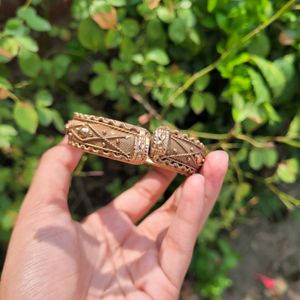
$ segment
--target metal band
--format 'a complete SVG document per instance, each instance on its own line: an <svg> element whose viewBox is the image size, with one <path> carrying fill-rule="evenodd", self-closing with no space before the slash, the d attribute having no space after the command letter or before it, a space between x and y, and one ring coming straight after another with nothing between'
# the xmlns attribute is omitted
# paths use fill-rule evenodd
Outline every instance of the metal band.
<svg viewBox="0 0 300 300"><path fill-rule="evenodd" d="M190 175L199 171L205 160L206 152L204 145L197 139L189 137L185 134L182 134L177 131L173 131L166 127L161 127L155 130L152 136L149 131L143 128L126 123L102 117L98 117L79 113L75 113L72 120L66 124L65 129L68 139L69 144L89 153L132 164L149 164L168 169L184 175Z"/></svg>
<svg viewBox="0 0 300 300"><path fill-rule="evenodd" d="M185 175L191 175L199 171L205 160L206 152L204 145L196 138L188 137L188 135L180 133L179 131L173 131L166 127L160 127L154 131L151 139L150 146L150 152L149 156L155 165L172 170Z"/></svg>

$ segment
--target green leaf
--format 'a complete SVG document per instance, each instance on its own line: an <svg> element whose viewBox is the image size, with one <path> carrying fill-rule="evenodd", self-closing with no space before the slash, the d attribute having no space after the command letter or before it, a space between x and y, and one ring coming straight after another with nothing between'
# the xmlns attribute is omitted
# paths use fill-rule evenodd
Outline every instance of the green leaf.
<svg viewBox="0 0 300 300"><path fill-rule="evenodd" d="M186 1L182 1L181 4L182 9L179 9L177 10L178 18L182 20L185 24L185 28L187 29L191 29L195 27L197 23L197 19L190 6L191 4L192 3L188 0ZM186 4L186 7L183 6L185 6L184 3Z"/></svg>
<svg viewBox="0 0 300 300"><path fill-rule="evenodd" d="M72 3L71 12L73 17L76 21L85 19L89 17L89 8L91 7L93 0L73 0Z"/></svg>
<svg viewBox="0 0 300 300"><path fill-rule="evenodd" d="M36 111L32 105L28 102L19 102L15 104L14 109L14 118L18 126L24 130L32 134L34 134L36 131L38 124L38 116Z"/></svg>
<svg viewBox="0 0 300 300"><path fill-rule="evenodd" d="M199 33L193 28L189 30L188 34L189 38L194 44L198 46L199 49L201 43L201 39Z"/></svg>
<svg viewBox="0 0 300 300"><path fill-rule="evenodd" d="M58 55L53 59L53 65L54 75L56 79L59 79L63 77L66 73L71 62L71 58L67 55L62 54Z"/></svg>
<svg viewBox="0 0 300 300"><path fill-rule="evenodd" d="M53 115L52 110L47 107L39 106L37 107L37 111L39 119L40 124L42 124L44 126L49 126L51 123L53 119Z"/></svg>
<svg viewBox="0 0 300 300"><path fill-rule="evenodd" d="M218 232L222 229L222 225L221 221L217 218L209 218L206 223L206 224L201 233L201 239L199 235L199 242L203 241L214 242L217 237Z"/></svg>
<svg viewBox="0 0 300 300"><path fill-rule="evenodd" d="M149 48L159 48L163 49L166 47L167 39L166 33L163 27L163 24L159 21L160 20L156 18L146 23L146 30L145 39L147 42Z"/></svg>
<svg viewBox="0 0 300 300"><path fill-rule="evenodd" d="M277 103L286 103L290 101L294 97L297 92L298 83L297 70L296 53L290 53L275 60L274 62L279 69L281 70L285 77L286 81L285 87L280 97L279 96L276 100Z"/></svg>
<svg viewBox="0 0 300 300"><path fill-rule="evenodd" d="M32 5L38 5L39 4L43 1L45 0L31 0Z"/></svg>
<svg viewBox="0 0 300 300"><path fill-rule="evenodd" d="M289 127L287 134L287 136L292 137L292 136L296 136L300 135L300 109L293 119L290 124ZM1 86L1 78L0 80L0 88Z"/></svg>
<svg viewBox="0 0 300 300"><path fill-rule="evenodd" d="M53 124L58 131L62 133L64 132L64 121L61 116L56 110L52 110L52 114Z"/></svg>
<svg viewBox="0 0 300 300"><path fill-rule="evenodd" d="M78 38L82 46L86 48L95 52L100 51L98 50L104 49L104 31L100 29L100 28L93 20L89 19L84 19L86 20L81 21L78 31Z"/></svg>
<svg viewBox="0 0 300 300"><path fill-rule="evenodd" d="M2 50L0 54L0 62L6 63L8 62L18 54L19 48L19 44L16 39L9 37L3 37L1 38L0 39L0 49Z"/></svg>
<svg viewBox="0 0 300 300"><path fill-rule="evenodd" d="M286 80L282 71L273 63L261 57L255 56L256 55L251 55L251 61L259 68L269 85L275 97L279 97L281 94L285 86L286 82Z"/></svg>
<svg viewBox="0 0 300 300"><path fill-rule="evenodd" d="M191 103L190 102L191 107L195 114L201 114L205 106L204 100L201 93L200 93L196 91L192 94L191 101L190 99Z"/></svg>
<svg viewBox="0 0 300 300"><path fill-rule="evenodd" d="M1 228L2 228L7 231L12 229L15 223L17 216L16 212L12 210L7 210L1 219Z"/></svg>
<svg viewBox="0 0 300 300"><path fill-rule="evenodd" d="M207 3L207 9L209 13L213 12L216 6L217 6L218 0L208 0Z"/></svg>
<svg viewBox="0 0 300 300"><path fill-rule="evenodd" d="M138 34L139 30L139 25L137 21L133 19L128 19L130 18L126 19L121 23L121 29L124 35L129 37L132 38L136 36Z"/></svg>
<svg viewBox="0 0 300 300"><path fill-rule="evenodd" d="M157 48L155 49L153 49L147 52L146 56L146 60L155 62L156 63L161 65L165 65L169 64L170 60L167 54L164 50Z"/></svg>
<svg viewBox="0 0 300 300"><path fill-rule="evenodd" d="M33 78L38 76L41 69L41 62L40 58L37 53L34 53L27 50L21 50L18 58L19 60L19 64L21 71L22 69L23 74L27 75L29 77L33 77Z"/></svg>
<svg viewBox="0 0 300 300"><path fill-rule="evenodd" d="M202 91L206 89L210 81L210 76L208 75L204 75L206 76L201 77L195 81L194 85L194 89L197 91Z"/></svg>
<svg viewBox="0 0 300 300"><path fill-rule="evenodd" d="M209 93L202 93L201 96L203 99L206 109L210 115L213 115L216 111L216 100L213 94Z"/></svg>
<svg viewBox="0 0 300 300"><path fill-rule="evenodd" d="M29 29L23 24L23 20L22 20L18 18L11 18L9 19L8 19L5 25L4 32L5 34L14 36L14 37L18 36L27 35L29 31Z"/></svg>
<svg viewBox="0 0 300 300"><path fill-rule="evenodd" d="M271 104L272 103L264 103L263 106L265 110L269 120L271 124L277 123L281 121L281 119L280 115L279 115Z"/></svg>
<svg viewBox="0 0 300 300"><path fill-rule="evenodd" d="M278 160L278 155L277 151L273 148L265 148L263 149L264 165L268 167L274 167Z"/></svg>
<svg viewBox="0 0 300 300"><path fill-rule="evenodd" d="M186 106L186 98L184 94L182 94L177 97L175 99L173 103L173 106L178 108L182 108Z"/></svg>
<svg viewBox="0 0 300 300"><path fill-rule="evenodd" d="M136 63L142 65L144 64L144 60L145 60L143 55L139 53L138 53L134 55L133 54L132 60Z"/></svg>
<svg viewBox="0 0 300 300"><path fill-rule="evenodd" d="M126 0L107 0L107 2L113 6L117 7L121 7L126 5L127 4Z"/></svg>
<svg viewBox="0 0 300 300"><path fill-rule="evenodd" d="M244 199L250 194L251 190L251 185L249 183L243 182L244 183L240 183L236 188L235 193L235 199L236 201L240 201Z"/></svg>
<svg viewBox="0 0 300 300"><path fill-rule="evenodd" d="M0 127L0 148L4 148L9 147L13 138L13 137L17 135L17 132L14 127L5 124L1 124Z"/></svg>
<svg viewBox="0 0 300 300"><path fill-rule="evenodd" d="M37 15L36 11L34 8L30 7L22 7L18 9L17 14L19 18L23 19L30 28L36 31L42 31L40 32L49 31L51 28L51 26L49 22L45 19Z"/></svg>
<svg viewBox="0 0 300 300"><path fill-rule="evenodd" d="M110 49L115 48L120 45L121 41L122 41L122 37L119 31L115 29L112 29L107 32L105 36L105 44L106 48Z"/></svg>
<svg viewBox="0 0 300 300"><path fill-rule="evenodd" d="M297 159L295 158L291 158L291 159L281 162L278 166L276 173L280 180L286 183L292 183L296 182L298 176L299 170L299 163Z"/></svg>
<svg viewBox="0 0 300 300"><path fill-rule="evenodd" d="M256 103L259 104L270 101L270 94L268 88L267 88L263 79L261 75L252 68L248 67L247 66L247 70L249 75L251 79L252 86L253 86L256 97Z"/></svg>
<svg viewBox="0 0 300 300"><path fill-rule="evenodd" d="M260 34L253 38L249 46L248 47L248 52L255 55L259 56L264 57L268 56L271 47L269 38L268 37L264 32L260 33Z"/></svg>
<svg viewBox="0 0 300 300"><path fill-rule="evenodd" d="M116 83L116 79L113 73L112 72L108 72L105 77L103 77L105 88L106 90L111 92L115 90L117 88Z"/></svg>
<svg viewBox="0 0 300 300"><path fill-rule="evenodd" d="M136 46L132 41L132 40L126 37L124 37L121 44L120 50L120 54L119 54L121 59L126 61L130 60L133 55L135 54L136 50Z"/></svg>
<svg viewBox="0 0 300 300"><path fill-rule="evenodd" d="M178 18L172 21L172 22L169 26L168 33L170 38L173 42L177 44L181 43L185 40L187 33L187 29L186 24L184 21L184 20Z"/></svg>
<svg viewBox="0 0 300 300"><path fill-rule="evenodd" d="M15 38L19 43L21 47L29 51L36 52L37 52L39 48L37 42L34 40L29 36L15 36Z"/></svg>
<svg viewBox="0 0 300 300"><path fill-rule="evenodd" d="M8 90L12 89L12 84L5 78L0 76L0 88L3 88Z"/></svg>
<svg viewBox="0 0 300 300"><path fill-rule="evenodd" d="M218 70L220 71L223 78L228 78L232 77L232 74L234 70L236 67L246 63L249 62L250 57L248 53L242 53L240 54L232 57L227 58L225 61L218 65Z"/></svg>
<svg viewBox="0 0 300 300"><path fill-rule="evenodd" d="M99 95L104 92L105 88L105 82L102 77L98 76L91 80L90 85L90 90L93 95Z"/></svg>
<svg viewBox="0 0 300 300"><path fill-rule="evenodd" d="M103 62L98 62L94 63L92 68L94 72L100 75L104 75L105 74L109 71L107 65Z"/></svg>
<svg viewBox="0 0 300 300"><path fill-rule="evenodd" d="M38 91L35 97L35 102L37 106L43 107L47 107L53 104L53 98L51 94L48 90L43 89Z"/></svg>
<svg viewBox="0 0 300 300"><path fill-rule="evenodd" d="M249 163L251 168L255 170L258 170L262 168L264 164L263 156L261 154L261 149L255 148L251 150L249 156Z"/></svg>
<svg viewBox="0 0 300 300"><path fill-rule="evenodd" d="M172 8L168 8L164 6L160 5L157 9L157 14L160 20L161 20L166 23L170 23L175 17L174 9Z"/></svg>
<svg viewBox="0 0 300 300"><path fill-rule="evenodd" d="M248 151L247 146L244 145L236 154L236 157L239 162L244 162L248 157Z"/></svg>
<svg viewBox="0 0 300 300"><path fill-rule="evenodd" d="M255 148L250 151L249 158L249 163L252 169L257 170L261 169L264 166L269 167L273 167L276 163L278 159L278 155L277 151L273 148Z"/></svg>
<svg viewBox="0 0 300 300"><path fill-rule="evenodd" d="M131 84L136 85L140 85L138 84L142 83L143 79L143 77L141 73L134 73L130 76L130 80Z"/></svg>
<svg viewBox="0 0 300 300"><path fill-rule="evenodd" d="M105 12L110 12L112 9L113 8L112 5L105 1L101 0L97 1L92 1L92 2L89 8L90 15L93 16L100 12L107 13Z"/></svg>

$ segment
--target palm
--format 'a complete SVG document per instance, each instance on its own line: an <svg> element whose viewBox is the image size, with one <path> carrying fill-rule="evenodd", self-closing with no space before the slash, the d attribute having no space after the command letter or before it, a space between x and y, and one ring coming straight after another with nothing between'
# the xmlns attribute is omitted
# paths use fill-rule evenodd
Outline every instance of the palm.
<svg viewBox="0 0 300 300"><path fill-rule="evenodd" d="M4 268L0 291L0 298L7 299L160 299L177 299L184 276L189 264L197 235L214 203L221 186L223 177L226 171L227 161L223 153L217 152L209 155L202 171L202 175L195 175L186 180L164 204L137 225L138 221L146 214L162 194L175 175L166 171L152 170L136 185L118 197L108 205L91 214L81 224L72 220L67 205L67 197L70 174L80 158L81 152L63 143L48 152L44 157L36 174L32 185L25 199L13 234Z"/></svg>
<svg viewBox="0 0 300 300"><path fill-rule="evenodd" d="M83 268L90 271L82 277L88 276L90 280L84 288L89 299L113 299L126 296L130 299L156 299L160 295L164 295L163 299L175 299L178 294L179 288L175 286L166 275L159 264L159 255L160 247L159 234L160 228L153 226L152 230L157 233L152 234L149 230L140 226L135 226L127 216L110 207L107 207L90 216L82 226L80 223L78 229L81 242L85 244L84 250L81 254L83 261ZM79 280L83 282L83 277Z"/></svg>

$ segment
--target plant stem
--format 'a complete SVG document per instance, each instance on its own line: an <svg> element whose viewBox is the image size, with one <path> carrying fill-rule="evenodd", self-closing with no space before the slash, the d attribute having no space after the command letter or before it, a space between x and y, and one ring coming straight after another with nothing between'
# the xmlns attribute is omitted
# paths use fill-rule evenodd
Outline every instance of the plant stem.
<svg viewBox="0 0 300 300"><path fill-rule="evenodd" d="M9 94L9 98L15 102L15 103L19 103L22 102L15 94L10 91Z"/></svg>
<svg viewBox="0 0 300 300"><path fill-rule="evenodd" d="M181 86L176 90L174 94L170 96L168 103L162 111L161 115L163 118L176 98L183 93L198 79L206 75L212 71L229 56L229 55L238 50L246 43L250 40L255 36L264 30L279 18L288 10L289 10L291 6L295 4L296 0L289 0L286 4L281 7L274 15L263 23L258 26L252 31L250 32L241 39L238 44L235 45L224 52L222 54L217 60L204 68L195 73Z"/></svg>
<svg viewBox="0 0 300 300"><path fill-rule="evenodd" d="M23 7L26 8L30 6L32 1L33 0L27 0Z"/></svg>
<svg viewBox="0 0 300 300"><path fill-rule="evenodd" d="M244 174L246 178L250 179L263 184L273 193L279 198L288 209L292 209L300 206L300 199L298 199L284 192L274 185L274 183L269 180L273 177L268 177L266 178L257 176L251 173L247 172Z"/></svg>
<svg viewBox="0 0 300 300"><path fill-rule="evenodd" d="M215 140L225 140L229 138L230 131L227 133L223 133L219 134L217 133L199 132L191 130L187 130L186 132L192 136L200 138L210 139Z"/></svg>

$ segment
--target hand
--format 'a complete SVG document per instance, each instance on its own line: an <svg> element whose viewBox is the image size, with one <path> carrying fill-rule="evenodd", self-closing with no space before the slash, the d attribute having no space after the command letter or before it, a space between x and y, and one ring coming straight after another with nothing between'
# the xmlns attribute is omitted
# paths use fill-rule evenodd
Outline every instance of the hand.
<svg viewBox="0 0 300 300"><path fill-rule="evenodd" d="M70 146L64 141L46 152L43 156L30 188L23 202L10 242L1 281L0 298L4 300L91 299L178 299L181 286L190 261L197 236L214 204L220 190L227 169L228 159L226 152L218 151L209 154L200 174L191 175L185 181L164 204L142 221L139 225L135 225L149 210L159 198L175 176L173 173L159 169L152 169L136 184L107 205L91 214L81 223L72 220L68 207L67 199L71 175L81 156L81 151Z"/></svg>

